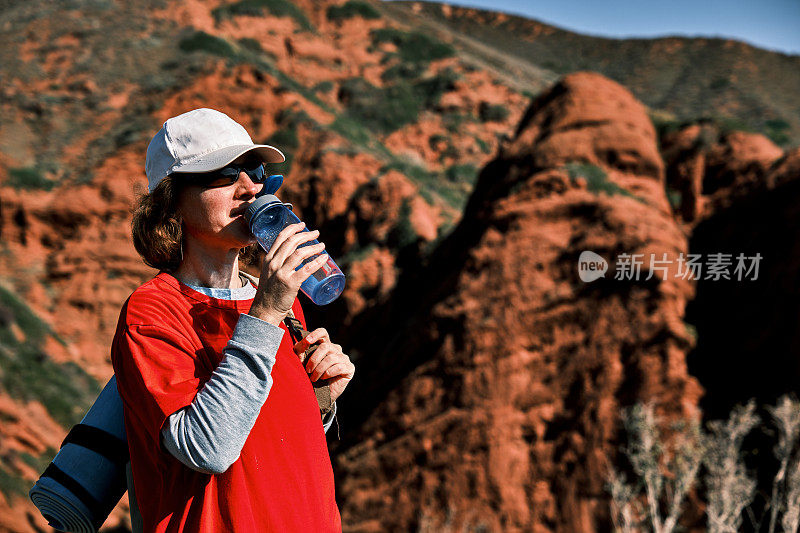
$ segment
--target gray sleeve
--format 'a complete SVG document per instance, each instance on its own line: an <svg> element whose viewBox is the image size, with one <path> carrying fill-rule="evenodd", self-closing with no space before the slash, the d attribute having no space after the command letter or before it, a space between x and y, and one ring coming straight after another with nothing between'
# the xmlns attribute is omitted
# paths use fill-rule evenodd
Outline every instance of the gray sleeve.
<svg viewBox="0 0 800 533"><path fill-rule="evenodd" d="M237 460L272 386L271 372L284 331L279 327L245 314L241 314L231 339L225 349L223 359L190 405L172 414L162 430L162 440L166 449L186 466L205 473L216 474L224 472Z"/></svg>

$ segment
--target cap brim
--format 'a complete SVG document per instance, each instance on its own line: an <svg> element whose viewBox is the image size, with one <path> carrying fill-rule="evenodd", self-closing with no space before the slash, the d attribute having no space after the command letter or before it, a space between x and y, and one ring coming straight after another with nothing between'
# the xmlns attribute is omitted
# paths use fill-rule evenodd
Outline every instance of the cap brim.
<svg viewBox="0 0 800 533"><path fill-rule="evenodd" d="M255 152L265 163L280 163L285 161L285 156L280 150L272 146L266 145L236 145L219 149L204 155L190 162L183 164L172 169L170 173L183 173L206 172L217 170L224 167L242 155L249 152Z"/></svg>

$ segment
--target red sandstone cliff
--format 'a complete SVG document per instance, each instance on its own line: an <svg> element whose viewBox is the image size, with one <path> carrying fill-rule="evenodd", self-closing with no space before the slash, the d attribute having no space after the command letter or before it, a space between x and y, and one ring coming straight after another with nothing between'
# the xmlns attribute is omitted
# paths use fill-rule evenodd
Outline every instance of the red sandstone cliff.
<svg viewBox="0 0 800 533"><path fill-rule="evenodd" d="M668 252L672 257L687 250L687 240L673 218L665 197L663 164L657 150L654 130L641 104L624 88L594 73L571 74L533 102L513 138L483 170L460 224L432 257L428 269L412 280L401 280L386 321L370 322L373 333L360 347L363 354L358 402L343 403L343 412L353 408L364 421L336 454L343 518L353 531L486 529L492 531L602 530L609 502L602 486L608 462L615 452L618 409L637 400L653 400L666 415L695 413L701 387L687 372L685 357L694 342L681 319L693 286L683 280L617 281L607 278L586 285L577 278L577 256L585 249L609 258L623 252ZM606 172L608 182L618 187L617 195L589 190L584 182L571 179L563 165L578 161L596 164Z"/></svg>

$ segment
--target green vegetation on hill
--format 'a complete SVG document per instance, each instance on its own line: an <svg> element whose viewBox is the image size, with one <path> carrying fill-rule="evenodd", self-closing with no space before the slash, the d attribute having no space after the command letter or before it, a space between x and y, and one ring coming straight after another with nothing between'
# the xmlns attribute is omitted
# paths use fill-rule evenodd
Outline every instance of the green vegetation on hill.
<svg viewBox="0 0 800 533"><path fill-rule="evenodd" d="M389 133L418 120L421 112L426 109L430 109L437 104L442 94L456 80L456 75L450 70L431 77L409 81L405 79L400 79L379 89L361 78L353 78L343 81L339 90L349 115L357 119L370 129L384 133Z"/></svg>
<svg viewBox="0 0 800 533"><path fill-rule="evenodd" d="M453 88L458 75L449 68L426 77L427 66L430 61L454 55L452 47L419 32L408 32L394 28L382 28L371 32L373 47L388 42L397 46L397 52L385 52L382 60L387 66L382 78L385 83L384 87L376 87L361 78L351 78L341 82L339 90L340 100L344 103L348 117L364 125L368 130L389 133L418 120L421 112L435 108L443 93Z"/></svg>
<svg viewBox="0 0 800 533"><path fill-rule="evenodd" d="M622 187L608 180L607 174L603 169L596 165L588 163L578 162L566 163L565 168L571 180L574 182L580 179L585 180L587 190L596 194L604 193L610 196L617 194L625 196L637 198L637 197Z"/></svg>
<svg viewBox="0 0 800 533"><path fill-rule="evenodd" d="M46 337L54 335L49 327L13 292L0 285L0 387L12 397L25 401L40 401L54 419L64 427L68 427L79 421L100 391L99 383L73 363L55 363L43 350Z"/></svg>
<svg viewBox="0 0 800 533"><path fill-rule="evenodd" d="M49 336L60 342L51 330L15 293L0 284L0 390L21 402L35 401L41 403L52 417L66 429L79 422L101 390L99 383L74 363L56 363L44 352L44 343ZM31 484L14 465L19 459L41 473L58 451L51 448L37 457L14 450L9 450L0 465L0 491L8 497L15 495L26 496ZM14 415L2 415L0 423L10 423L15 421Z"/></svg>
<svg viewBox="0 0 800 533"><path fill-rule="evenodd" d="M314 30L304 11L295 4L287 0L242 0L235 3L221 6L212 10L212 15L217 22L237 15L258 16L262 16L266 13L279 17L289 17L295 20L300 28L307 31Z"/></svg>
<svg viewBox="0 0 800 533"><path fill-rule="evenodd" d="M403 61L415 63L428 62L456 55L455 50L451 45L441 42L425 33L417 31L408 32L395 28L387 27L371 31L372 42L375 46L384 43L393 43L397 48L397 53Z"/></svg>
<svg viewBox="0 0 800 533"><path fill-rule="evenodd" d="M286 159L281 168L282 173L287 174L290 172L296 150L299 148L300 144L298 134L298 129L301 124L305 124L315 128L319 125L304 112L291 109L280 112L276 120L278 128L274 134L264 141L264 144L273 145L279 147L284 154Z"/></svg>
<svg viewBox="0 0 800 533"><path fill-rule="evenodd" d="M18 189L34 189L49 190L54 187L55 182L46 178L38 168L34 167L24 167L22 168L13 168L9 169L9 175L8 184Z"/></svg>
<svg viewBox="0 0 800 533"><path fill-rule="evenodd" d="M378 19L381 15L373 6L366 2L357 0L351 0L342 5L338 5L329 6L326 12L327 18L332 21L347 19L355 17L360 17L366 19Z"/></svg>
<svg viewBox="0 0 800 533"><path fill-rule="evenodd" d="M507 119L510 113L507 107L500 104L484 104L479 107L479 115L482 122L502 122Z"/></svg>
<svg viewBox="0 0 800 533"><path fill-rule="evenodd" d="M545 79L547 85L557 76L581 70L597 71L629 88L635 96L651 108L670 112L681 122L712 116L720 119L740 121L751 129L768 135L775 142L784 146L800 142L800 56L791 56L761 49L739 42L714 38L609 39L578 34L518 16L503 15L502 20L496 12L467 8L451 8L446 16L439 2L389 2L385 7L386 12L418 27L418 31L433 34L450 33L462 56L476 58L513 78L523 64L542 71L539 81Z"/></svg>
<svg viewBox="0 0 800 533"><path fill-rule="evenodd" d="M201 31L196 32L182 39L179 43L179 47L182 51L187 52L201 51L215 55L232 58L236 56L236 52L229 42L225 40Z"/></svg>
<svg viewBox="0 0 800 533"><path fill-rule="evenodd" d="M8 499L12 496L27 496L28 492L31 488L32 482L22 477L22 472L13 466L20 460L32 468L37 472L41 473L55 456L58 450L53 448L49 448L37 457L25 452L20 452L14 449L10 449L4 454L2 463L0 463L0 490ZM0 422L4 422L1 418Z"/></svg>

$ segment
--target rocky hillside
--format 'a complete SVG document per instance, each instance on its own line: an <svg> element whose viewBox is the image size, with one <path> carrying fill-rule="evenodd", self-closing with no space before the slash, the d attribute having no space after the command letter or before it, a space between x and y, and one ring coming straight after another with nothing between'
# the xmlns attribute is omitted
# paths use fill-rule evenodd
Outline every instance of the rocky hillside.
<svg viewBox="0 0 800 533"><path fill-rule="evenodd" d="M800 56L771 52L732 39L671 37L654 39L612 39L583 35L522 17L478 9L454 7L436 2L403 1L388 4L409 22L427 27L436 34L445 35L457 42L468 55L514 79L523 80L528 89L541 80L552 81L559 76L579 70L597 71L629 88L635 96L652 109L661 111L655 115L661 127L673 128L685 121L713 118L729 129L745 129L766 134L783 146L797 145L800 139Z"/></svg>
<svg viewBox="0 0 800 533"><path fill-rule="evenodd" d="M343 441L333 445L343 514L350 530L479 526L468 510L484 511L487 528L601 528L608 506L598 473L613 449L617 408L643 398L656 399L663 413L675 415L696 411L702 389L686 369L686 354L705 346L682 321L697 288L687 281L625 283L606 280L583 286L575 277L576 254L584 248L607 254L638 251L679 253L691 249L695 230L704 221L721 220L753 190L781 199L798 175L795 160L761 134L730 131L729 125L706 121L673 128L655 128L644 105L628 90L596 74L582 73L559 80L553 70L516 63L520 76L478 54L455 33L432 32L413 23L413 9L370 2L151 0L140 2L89 0L58 2L3 2L0 16L0 373L0 530L35 531L47 525L24 496L72 424L79 420L111 373L108 349L121 304L135 287L154 273L136 255L129 237L131 207L145 186L143 156L148 140L166 118L202 105L220 109L244 124L256 142L276 144L289 155L288 162L271 170L288 176L280 194L310 226L316 227L349 279L344 296L326 308L305 307L311 324L324 324L357 361L360 376L342 407ZM106 526L129 528L125 497ZM793 214L776 203L771 211L788 227ZM796 269L788 256L785 279ZM497 46L490 55L512 57ZM392 501L392 513L375 513Z"/></svg>

